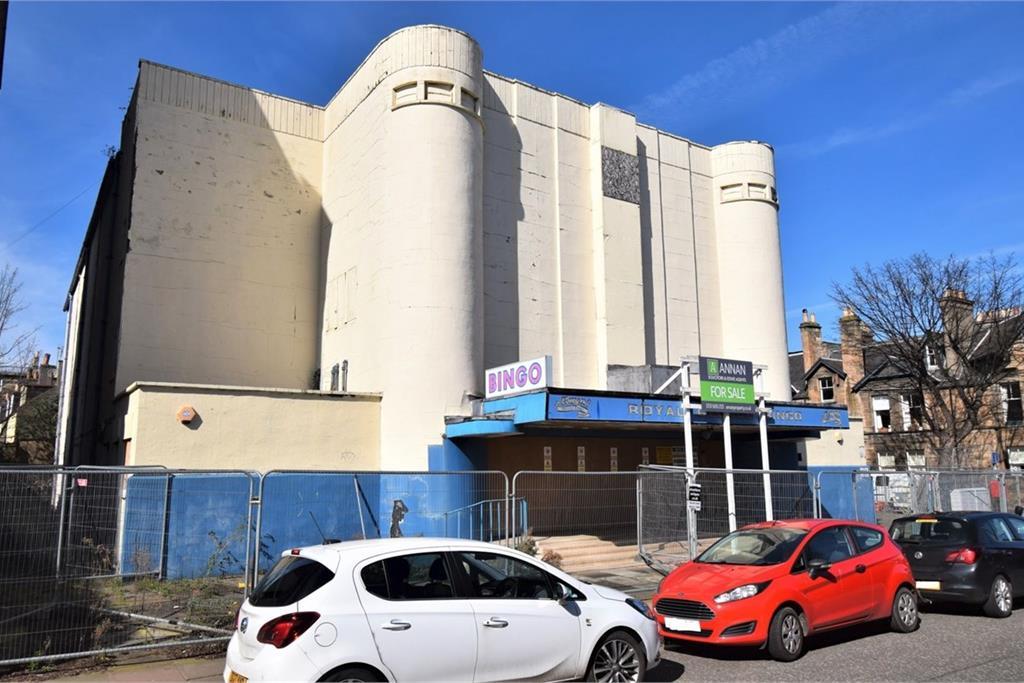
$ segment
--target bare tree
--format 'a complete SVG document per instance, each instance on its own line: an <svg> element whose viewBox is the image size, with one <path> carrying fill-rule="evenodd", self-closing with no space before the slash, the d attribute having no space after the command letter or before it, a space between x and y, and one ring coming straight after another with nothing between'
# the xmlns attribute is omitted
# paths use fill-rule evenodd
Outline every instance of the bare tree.
<svg viewBox="0 0 1024 683"><path fill-rule="evenodd" d="M997 407L1000 383L1016 375L1022 365L1024 335L1024 276L1015 258L990 255L974 259L951 256L943 261L922 253L876 266L854 267L849 284L832 284L832 298L842 307L852 309L871 330L879 343L877 350L896 368L901 386L921 397L920 416L924 429L917 435L936 452L941 467L963 467L968 459L963 447L978 429L998 424L1001 416Z"/></svg>
<svg viewBox="0 0 1024 683"><path fill-rule="evenodd" d="M21 298L21 283L18 277L18 270L6 264L0 276L0 365L23 365L27 360L34 341L34 330L20 330L17 323L18 314L26 308Z"/></svg>

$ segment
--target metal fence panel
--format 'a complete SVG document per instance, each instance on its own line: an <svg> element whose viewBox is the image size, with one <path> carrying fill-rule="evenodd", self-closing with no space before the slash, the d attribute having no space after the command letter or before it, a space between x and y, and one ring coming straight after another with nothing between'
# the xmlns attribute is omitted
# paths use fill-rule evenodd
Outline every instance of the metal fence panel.
<svg viewBox="0 0 1024 683"><path fill-rule="evenodd" d="M638 563L638 472L610 472L520 471L513 477L512 497L520 502L512 508L513 524L517 532L517 547L531 551L568 571L584 571Z"/></svg>
<svg viewBox="0 0 1024 683"><path fill-rule="evenodd" d="M252 475L242 472L183 472L141 468L0 470L0 663L17 663L115 651L222 640L229 636L238 607L244 597L252 522L250 501L258 487Z"/></svg>
<svg viewBox="0 0 1024 683"><path fill-rule="evenodd" d="M692 477L683 469L643 468L638 479L638 539L639 553L648 563L661 571L666 572L691 559L690 521L692 514L688 512L687 487Z"/></svg>
<svg viewBox="0 0 1024 683"><path fill-rule="evenodd" d="M933 490L935 510L944 511L998 511L1005 510L1006 499L1003 493L1002 473L994 471L945 471L929 473ZM915 510L916 513L925 510Z"/></svg>
<svg viewBox="0 0 1024 683"><path fill-rule="evenodd" d="M512 529L508 508L508 479L504 473L493 471L424 472L376 472L300 471L268 471L262 482L258 528L259 545L255 556L257 573L269 568L279 555L288 548L321 543L324 538L339 540L404 536L452 537L505 543Z"/></svg>
<svg viewBox="0 0 1024 683"><path fill-rule="evenodd" d="M701 485L702 508L697 517L696 532L698 539L715 539L729 533L730 529L766 520L768 516L768 509L765 503L765 480L767 476L772 502L772 519L790 519L811 518L815 516L815 491L813 479L806 471L768 470L739 470L701 469L695 471L695 482ZM729 500L728 491L730 478L732 482L735 516L734 524L730 525Z"/></svg>
<svg viewBox="0 0 1024 683"><path fill-rule="evenodd" d="M1004 487L1006 506L1006 510L1010 512L1015 512L1018 507L1024 507L1024 472L1011 471L1004 475Z"/></svg>

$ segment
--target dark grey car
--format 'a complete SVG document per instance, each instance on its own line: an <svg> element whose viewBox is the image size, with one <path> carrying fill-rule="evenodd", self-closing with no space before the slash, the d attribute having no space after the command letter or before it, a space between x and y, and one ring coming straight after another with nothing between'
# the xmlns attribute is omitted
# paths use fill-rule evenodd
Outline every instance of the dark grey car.
<svg viewBox="0 0 1024 683"><path fill-rule="evenodd" d="M903 550L911 565L920 595L925 601L966 603L981 606L986 614L993 617L1010 616L1015 598L1024 596L1024 517L1005 513L981 512L943 512L903 517L895 520L890 528L890 536Z"/></svg>

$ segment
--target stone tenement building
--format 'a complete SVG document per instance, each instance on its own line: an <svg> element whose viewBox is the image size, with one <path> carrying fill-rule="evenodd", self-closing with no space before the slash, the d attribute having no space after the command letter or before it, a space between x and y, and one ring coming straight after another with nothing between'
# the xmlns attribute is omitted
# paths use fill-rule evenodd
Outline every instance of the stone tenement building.
<svg viewBox="0 0 1024 683"><path fill-rule="evenodd" d="M848 407L851 429L857 424L863 424L864 460L869 467L884 469L921 469L938 467L939 460L925 433L928 428L922 412L924 398L910 387L909 374L885 341L878 341L852 310L845 310L839 321L840 339L839 344L822 340L820 324L805 310L801 330L802 350L790 355L794 399L818 403L834 402ZM963 445L969 467L983 468L992 467L992 453L996 454L1001 467L1024 470L1024 410L1021 405L1024 386L1024 338L1017 343L1008 379L987 389L983 427L972 432ZM973 311L971 302L957 293L948 293L940 305L964 307L973 324L985 326L1007 325L1024 313L1018 310L995 314ZM928 369L937 369L946 362L949 345L938 338L934 344L925 346L923 362Z"/></svg>

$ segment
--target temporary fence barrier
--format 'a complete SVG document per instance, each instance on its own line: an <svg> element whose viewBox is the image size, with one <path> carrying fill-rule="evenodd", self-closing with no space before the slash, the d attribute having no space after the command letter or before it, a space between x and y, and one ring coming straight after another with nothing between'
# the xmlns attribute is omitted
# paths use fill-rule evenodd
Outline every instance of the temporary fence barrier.
<svg viewBox="0 0 1024 683"><path fill-rule="evenodd" d="M696 512L690 510L687 500L688 485L693 482L693 476L684 469L667 467L650 466L641 468L641 474L638 478L638 551L642 559L663 574L693 557L695 536L689 532Z"/></svg>
<svg viewBox="0 0 1024 683"><path fill-rule="evenodd" d="M805 470L728 470L704 468L695 470L695 482L701 486L702 508L697 517L696 531L698 538L717 538L745 525L769 519L813 518L816 506L814 484ZM771 496L771 506L766 504L766 479ZM729 494L730 484L733 492L731 501Z"/></svg>
<svg viewBox="0 0 1024 683"><path fill-rule="evenodd" d="M993 471L946 471L932 472L927 475L931 486L934 509L944 511L1005 511L1006 496L1003 490L1004 481L1002 472Z"/></svg>
<svg viewBox="0 0 1024 683"><path fill-rule="evenodd" d="M223 641L230 635L237 609L244 597L252 520L251 500L257 488L256 478L248 472L171 470L153 468L1 469L0 479L0 664L16 664L140 648Z"/></svg>
<svg viewBox="0 0 1024 683"><path fill-rule="evenodd" d="M415 472L318 471L281 470L267 472L261 481L257 530L258 543L254 561L256 576L289 547L321 543L324 539L343 540L405 536L453 537L504 543L512 531L507 507L509 495L507 475L496 471Z"/></svg>
<svg viewBox="0 0 1024 683"><path fill-rule="evenodd" d="M818 516L853 519L888 526L898 517L935 511L1012 510L1020 498L1020 479L1016 474L993 470L858 470L833 471L818 472L816 485L820 502Z"/></svg>
<svg viewBox="0 0 1024 683"><path fill-rule="evenodd" d="M258 578L287 548L336 540L419 535L481 540L520 547L576 572L632 564L641 559L665 572L736 527L770 518L829 517L858 519L887 525L899 515L954 509L1011 510L1024 503L1024 473L999 471L741 470L647 466L632 472L519 472L511 479L497 471L427 472L275 471L262 475L241 471L146 468L0 468L0 666L169 646L223 642L230 634L238 605Z"/></svg>
<svg viewBox="0 0 1024 683"><path fill-rule="evenodd" d="M513 507L513 525L520 533L543 538L589 535L621 545L637 545L637 472L575 472L553 471L520 471L513 476L512 497L524 500L524 505ZM525 508L528 520L522 517Z"/></svg>
<svg viewBox="0 0 1024 683"><path fill-rule="evenodd" d="M1004 474L1005 509L1010 512L1014 512L1019 507L1024 506L1024 472L1013 471Z"/></svg>

